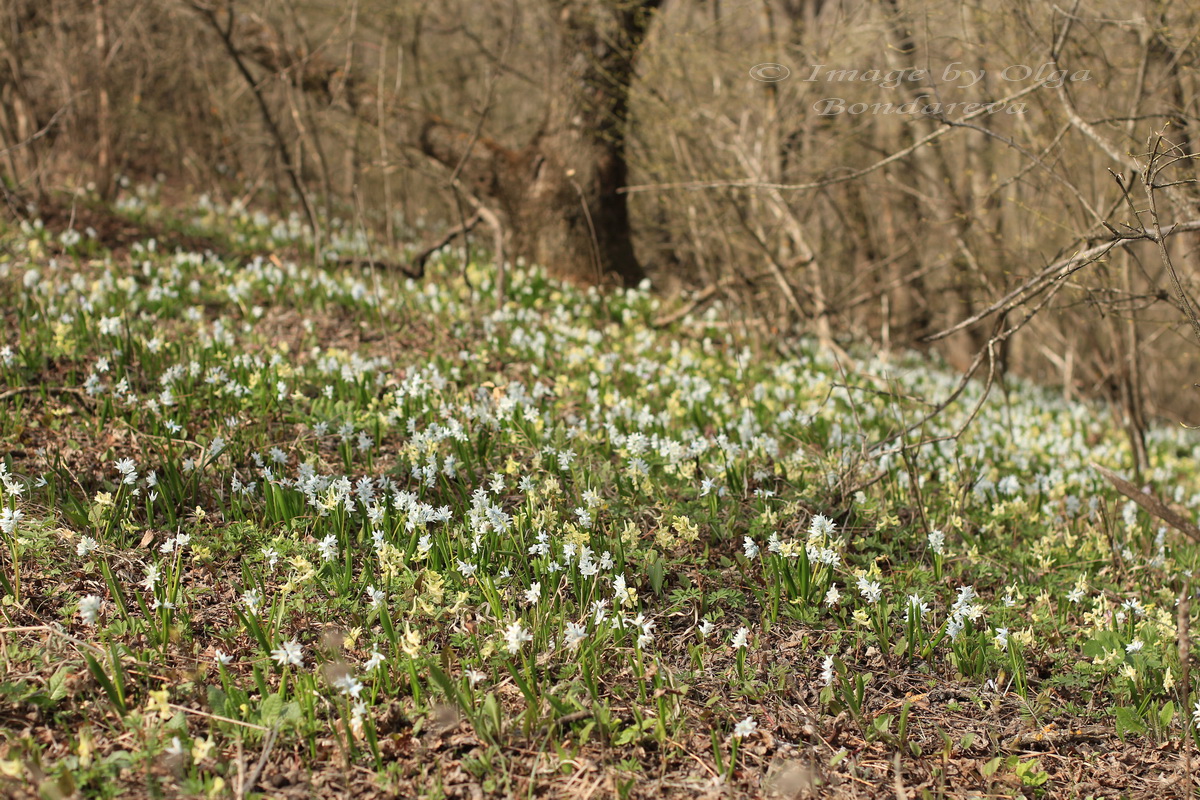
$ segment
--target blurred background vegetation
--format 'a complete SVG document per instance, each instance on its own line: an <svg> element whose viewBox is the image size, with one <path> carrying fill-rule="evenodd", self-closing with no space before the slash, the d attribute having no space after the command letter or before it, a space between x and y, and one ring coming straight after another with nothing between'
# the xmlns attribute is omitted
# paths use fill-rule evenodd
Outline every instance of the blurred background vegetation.
<svg viewBox="0 0 1200 800"><path fill-rule="evenodd" d="M1150 415L1200 423L1194 336L1186 321L1197 273L1194 168L1200 9L1186 2L1096 0L1072 4L932 0L8 0L0 6L0 162L5 216L69 225L82 208L113 205L140 184L156 182L168 200L208 196L301 216L320 242L329 219L340 216L377 234L399 269L420 274L417 251L468 228L473 246L538 262L577 282L651 283L695 309L716 302L729 325L771 333L813 332L829 342L868 341L886 348L935 348L959 369L974 364L998 382L1015 373L1061 387L1065 395L1105 396L1134 440ZM1048 266L1090 249L1099 257L1068 263L1072 274L1036 277ZM929 337L976 316L980 319L935 342ZM999 102L990 113L964 105Z"/></svg>

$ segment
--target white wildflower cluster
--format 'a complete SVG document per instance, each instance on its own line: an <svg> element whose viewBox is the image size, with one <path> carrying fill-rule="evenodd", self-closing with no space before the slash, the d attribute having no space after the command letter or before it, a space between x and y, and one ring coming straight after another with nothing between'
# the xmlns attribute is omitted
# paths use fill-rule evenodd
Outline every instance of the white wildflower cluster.
<svg viewBox="0 0 1200 800"><path fill-rule="evenodd" d="M977 622L982 618L984 611L983 606L976 602L978 597L973 586L962 586L957 591L958 596L950 610L946 630L947 634L951 640L957 639L965 627L966 621Z"/></svg>
<svg viewBox="0 0 1200 800"><path fill-rule="evenodd" d="M841 555L838 549L843 543L835 536L837 526L827 517L818 514L811 519L805 549L810 563L819 564L832 568L837 568L841 562Z"/></svg>
<svg viewBox="0 0 1200 800"><path fill-rule="evenodd" d="M883 588L881 582L869 580L865 574L860 574L857 579L857 587L860 594L866 602L872 605L879 603L882 597Z"/></svg>
<svg viewBox="0 0 1200 800"><path fill-rule="evenodd" d="M37 315L0 354L0 379L19 379L29 357L52 350L76 359L80 400L117 418L121 452L104 456L105 489L79 519L69 542L92 589L103 567L152 594L137 603L181 612L149 616L179 623L189 609L176 590L213 564L214 542L243 535L250 555L233 568L247 584L218 587L255 635L239 632L237 658L290 671L324 661L326 688L356 737L363 736L378 685L394 685L392 672L463 659L454 679L473 689L526 666L542 680L547 660L661 669L676 652L649 652L689 621L664 615L701 597L690 649L705 670L732 660L740 670L760 638L759 593L786 626L818 611L845 636L871 638L870 624L930 626L935 586L911 574L933 563L968 582L970 571L993 556L994 531L1020 538L1021 575L1072 575L1062 602L1034 585L1006 586L999 602L1008 610L984 626L985 606L972 585L962 586L944 618L947 640L960 642L968 625L995 662L1020 657L1038 625L1079 617L1084 637L1122 631L1098 663L1146 668L1170 636L1170 611L1152 592L1112 594L1108 569L1075 575L1076 560L1095 565L1095 531L1106 525L1089 462L1116 464L1128 455L1124 441L1094 441L1095 418L1056 397L1015 392L1003 415L983 406L974 425L958 437L955 407L931 421L912 476L894 451L878 454L883 480L861 486L843 530L827 516L804 511L864 477L861 454L877 437L895 429L895 399L853 394L830 352L809 344L768 366L722 327L716 310L683 335L666 336L645 323L659 300L642 292L588 295L550 281L540 270L513 267L506 298L480 305L475 299L494 294L496 278L472 264L467 281L404 282L336 266L339 254L369 252L353 225L333 226L323 238L325 265L254 256L242 263L139 244L130 271L98 258L84 270L30 263L10 286ZM361 354L331 344L320 315L304 316L306 302L380 321L399 313L430 325L451 349L375 347L363 336ZM1148 544L1148 518L1129 502L1118 542L1130 571L1157 587L1178 577L1163 529ZM28 518L43 500L33 482L11 476L0 460L0 530L20 547L50 527ZM954 378L924 365L897 371L882 358L863 358L863 374L894 376L899 393L942 398L958 388ZM1157 486L1173 486L1200 449L1181 433L1149 433ZM229 214L267 238L315 245L300 218L277 221L207 199L199 215ZM65 607L77 626L126 620L122 594L110 589ZM899 493L922 486L942 527L922 534L896 520ZM337 613L353 621L337 657L293 624ZM707 555L737 575L719 586L689 564ZM147 565L123 552L149 531L155 543ZM839 680L834 655L821 655L819 681L826 688ZM201 501L223 534L218 539L200 514L173 517ZM738 742L757 733L749 715L732 726ZM957 405L972 409L983 387L968 383ZM270 327L295 308L294 338ZM872 551L879 536L895 536L887 562ZM211 659L224 668L234 656L213 647ZM1174 501L1198 510L1200 499L1176 492ZM802 570L810 591L799 599L794 579ZM1030 628L993 627L1028 615ZM220 680L239 682L245 670L227 669ZM146 628L169 643L178 632Z"/></svg>
<svg viewBox="0 0 1200 800"><path fill-rule="evenodd" d="M296 639L293 639L283 642L275 649L271 650L271 657L279 666L286 666L290 665L299 668L304 668L304 663L303 648Z"/></svg>
<svg viewBox="0 0 1200 800"><path fill-rule="evenodd" d="M0 512L0 531L8 535L14 535L20 522L24 516L24 512L17 508L11 507L4 507Z"/></svg>

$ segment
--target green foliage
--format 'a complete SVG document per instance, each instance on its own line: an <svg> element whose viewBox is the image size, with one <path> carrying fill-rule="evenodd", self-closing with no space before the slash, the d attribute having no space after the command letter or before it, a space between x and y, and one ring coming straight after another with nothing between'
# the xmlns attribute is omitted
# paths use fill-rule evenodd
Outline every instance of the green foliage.
<svg viewBox="0 0 1200 800"><path fill-rule="evenodd" d="M475 745L463 768L496 791L517 785L512 758L532 741L563 775L593 756L630 773L711 747L710 771L732 783L755 763L746 750L793 692L820 696L814 729L848 718L867 743L942 770L939 759L986 750L982 780L1004 773L1039 791L1052 780L1036 760L1008 760L980 738L936 733L913 686L955 687L954 711L987 719L1007 708L1036 719L1061 710L1109 725L1114 736L1172 741L1194 733L1191 697L1182 697L1173 613L1197 548L1170 540L1144 513L1118 499L1088 468L1092 460L1119 466L1129 447L1103 414L1014 380L1006 404L983 403L972 425L957 433L983 389L970 383L942 415L913 426L954 381L934 364L861 355L850 371L812 342L800 341L791 357L734 334L717 313L657 328L660 299L642 290L603 295L557 285L535 269L511 270L508 296L496 297L493 271L444 255L422 285L356 269L303 266L275 256L232 259L134 246L129 264L103 252L43 264L42 233L13 229L2 240L23 262L6 262L0 283L17 310L0 377L22 390L1 401L0 440L15 453L30 424L58 448L5 459L0 504L5 509L0 609L21 638L8 658L44 675L0 682L0 699L37 709L45 724L73 730L86 709L101 716L53 777L91 790L136 759L172 759L178 789L211 794L236 748L273 746L403 779L386 764L412 737L464 721ZM1187 431L1160 429L1147 439L1160 492L1194 478L1198 452ZM34 611L50 617L45 626L16 625ZM830 757L837 769L854 769L851 756ZM1200 497L1172 497L1195 511Z"/></svg>

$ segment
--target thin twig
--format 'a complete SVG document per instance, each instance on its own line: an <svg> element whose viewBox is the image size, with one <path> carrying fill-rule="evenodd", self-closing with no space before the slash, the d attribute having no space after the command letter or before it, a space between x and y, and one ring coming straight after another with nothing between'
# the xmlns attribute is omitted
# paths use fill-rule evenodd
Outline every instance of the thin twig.
<svg viewBox="0 0 1200 800"><path fill-rule="evenodd" d="M83 399L91 399L83 389L72 387L24 386L10 389L0 393L0 401L6 400L19 395L43 392L50 394L69 394L74 395Z"/></svg>
<svg viewBox="0 0 1200 800"><path fill-rule="evenodd" d="M651 323L652 328L662 328L670 325L688 316L714 296L723 285L729 282L724 281L716 284L711 284L700 291L687 303L678 309L654 319Z"/></svg>
<svg viewBox="0 0 1200 800"><path fill-rule="evenodd" d="M221 40L226 50L255 98L265 125L275 142L289 179L302 204L315 240L319 247L320 230L316 216L303 185L299 172L292 159L289 149L281 131L272 114L258 83L254 78L232 39L234 24L234 9L232 3L226 8L229 18L227 26L223 28L219 23L214 10L194 2L190 6L203 16Z"/></svg>
<svg viewBox="0 0 1200 800"><path fill-rule="evenodd" d="M926 337L922 341L931 343L947 337L997 312L1010 310L1055 282L1059 282L1101 258L1115 248L1127 246L1130 242L1143 240L1158 241L1179 233L1200 231L1200 218L1173 224L1157 232L1141 231L1130 234L1119 234L1095 246L1054 262L1045 267L1029 279L986 308L944 330Z"/></svg>
<svg viewBox="0 0 1200 800"><path fill-rule="evenodd" d="M1119 492L1135 502L1153 516L1169 525L1195 541L1200 543L1200 528L1174 511L1155 495L1138 489L1136 486L1110 470L1093 462L1092 467L1110 482Z"/></svg>
<svg viewBox="0 0 1200 800"><path fill-rule="evenodd" d="M60 116L64 114L75 98L72 97L52 115L49 121L40 129L25 139L12 145L0 151L0 157L16 151L46 136L57 122Z"/></svg>
<svg viewBox="0 0 1200 800"><path fill-rule="evenodd" d="M482 215L478 211L474 215L449 230L442 238L419 253L412 261L413 265L411 269L400 268L411 277L420 278L424 276L426 263L432 254L449 244L456 238L469 232L482 220Z"/></svg>
<svg viewBox="0 0 1200 800"><path fill-rule="evenodd" d="M1185 579L1178 603L1177 618L1177 643L1181 669L1181 685L1182 695L1180 707L1185 716L1185 720L1192 719L1193 715L1187 713L1190 709L1190 581ZM1184 736L1181 744L1184 752L1185 771L1189 794L1193 786L1191 752L1192 747L1191 738L1188 734L1188 725L1186 721L1183 726Z"/></svg>
<svg viewBox="0 0 1200 800"><path fill-rule="evenodd" d="M1153 227L1160 257L1170 276L1179 301L1185 311L1194 333L1200 343L1200 322L1189 298L1184 290L1167 248L1161 227L1157 204L1154 179L1160 170L1157 164L1162 137L1156 136L1147 168L1142 171L1145 190L1149 202L1151 222Z"/></svg>
<svg viewBox="0 0 1200 800"><path fill-rule="evenodd" d="M198 710L172 703L167 703L168 707L185 713L191 715L210 719L234 725L258 730L266 732L272 729L263 726Z"/></svg>
<svg viewBox="0 0 1200 800"><path fill-rule="evenodd" d="M278 725L270 729L265 739L262 752L260 758L251 774L243 786L241 797L243 798L253 791L259 780L265 767L271 751L273 748L278 732Z"/></svg>

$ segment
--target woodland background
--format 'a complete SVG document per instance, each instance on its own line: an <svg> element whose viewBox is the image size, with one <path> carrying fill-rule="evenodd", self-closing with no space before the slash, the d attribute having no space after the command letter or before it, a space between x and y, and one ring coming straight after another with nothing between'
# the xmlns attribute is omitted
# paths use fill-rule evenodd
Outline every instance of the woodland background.
<svg viewBox="0 0 1200 800"><path fill-rule="evenodd" d="M720 300L724 323L774 333L813 332L831 342L868 341L887 348L936 348L954 365L998 382L1015 373L1062 387L1064 395L1106 396L1135 442L1150 415L1200 423L1191 296L1196 284L1200 194L1194 184L1200 8L1185 2L977 2L970 0L366 0L204 2L185 0L7 0L0 5L0 160L5 215L70 223L86 204L111 203L148 180L181 198L203 194L301 214L320 240L331 217L352 219L388 244L380 262L420 275L419 250L467 227L471 246L537 261L573 281L633 284L645 277L692 308ZM863 104L942 103L925 113L817 113L830 97ZM972 113L959 104L1005 101L992 113Z"/></svg>

